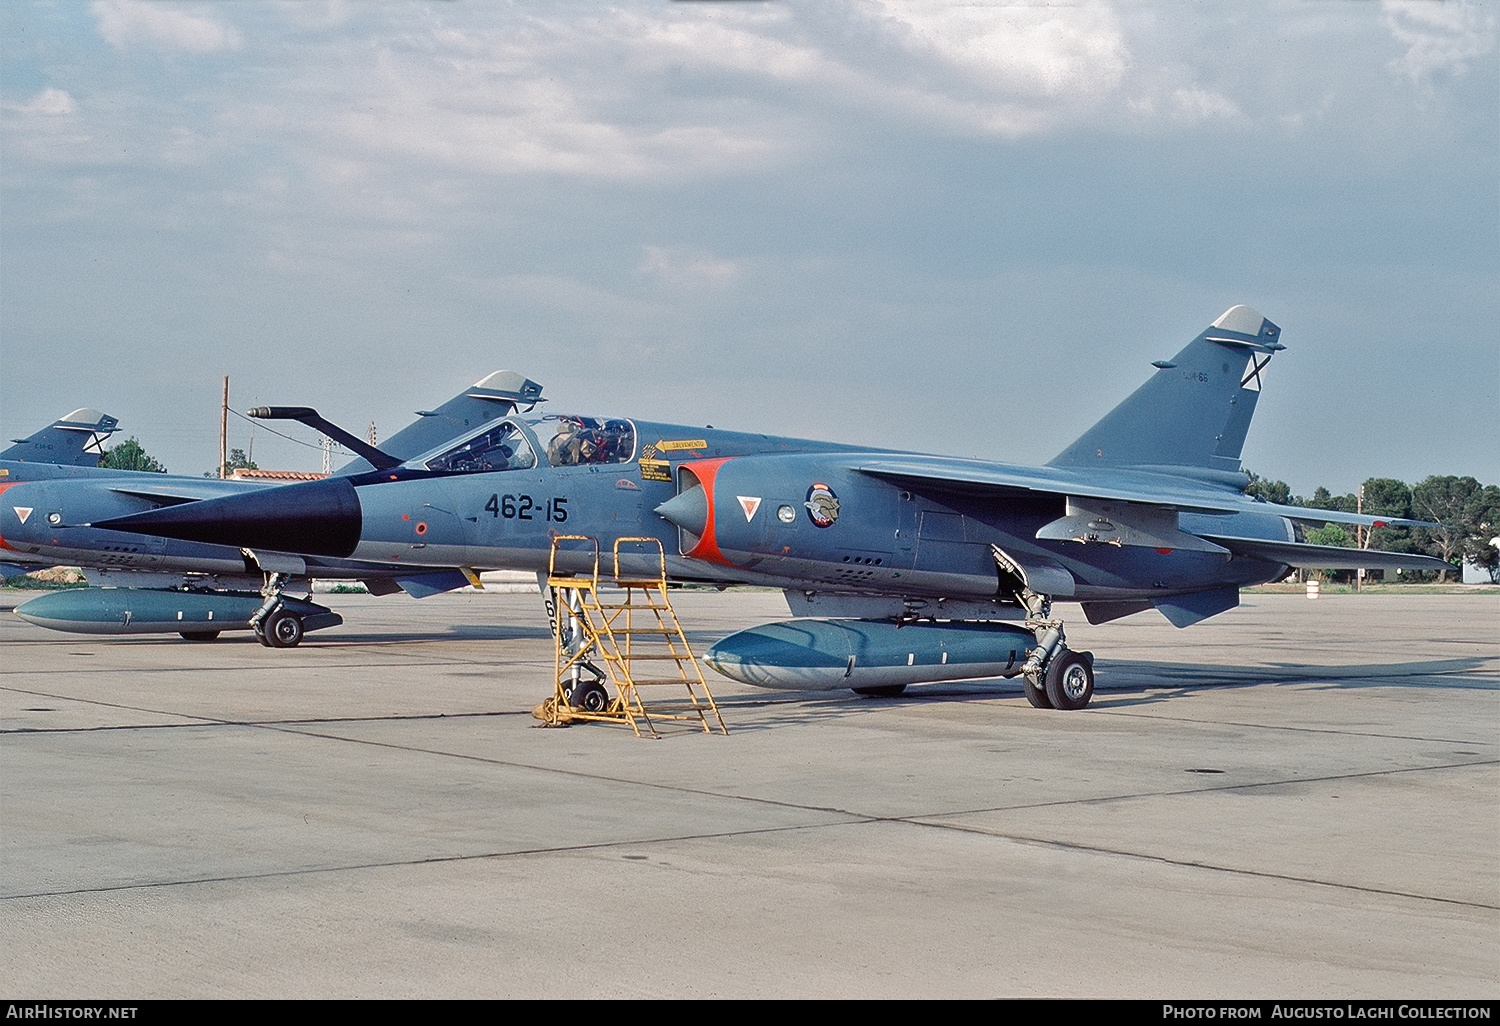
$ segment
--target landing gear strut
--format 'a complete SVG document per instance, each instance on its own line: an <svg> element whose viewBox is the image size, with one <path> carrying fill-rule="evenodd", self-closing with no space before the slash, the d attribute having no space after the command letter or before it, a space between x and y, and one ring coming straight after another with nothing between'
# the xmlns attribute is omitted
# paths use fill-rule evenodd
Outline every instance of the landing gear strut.
<svg viewBox="0 0 1500 1026"><path fill-rule="evenodd" d="M262 605L251 617L249 622L255 634L262 644L269 647L288 648L298 646L304 635L304 625L300 617L284 608L283 593L291 577L287 573L265 573L265 580L261 592L265 599Z"/></svg>
<svg viewBox="0 0 1500 1026"><path fill-rule="evenodd" d="M566 602L559 602L558 590L549 584L549 575L538 573L538 582L554 635L560 637L562 648L570 659L569 678L562 690L568 706L573 709L593 713L605 713L611 705L610 694L604 682L607 675L582 654L592 644L583 628L582 619L581 600L576 592L572 593Z"/></svg>
<svg viewBox="0 0 1500 1026"><path fill-rule="evenodd" d="M1076 652L1067 648L1062 621L1051 617L1051 597L1036 592L1029 585L1024 569L996 546L992 546L992 552L1000 572L1003 587L1007 586L1027 614L1024 626L1032 631L1037 641L1021 670L1027 700L1033 707L1066 710L1080 710L1089 704L1094 690L1093 655L1087 652Z"/></svg>

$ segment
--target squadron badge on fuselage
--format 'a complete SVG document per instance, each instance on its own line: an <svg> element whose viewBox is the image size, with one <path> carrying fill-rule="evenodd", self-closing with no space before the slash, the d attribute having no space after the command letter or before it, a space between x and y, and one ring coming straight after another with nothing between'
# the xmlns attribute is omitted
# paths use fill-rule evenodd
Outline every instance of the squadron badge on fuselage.
<svg viewBox="0 0 1500 1026"><path fill-rule="evenodd" d="M827 528L837 521L840 512L838 499L828 485L821 483L814 483L809 489L805 506L814 525L820 528Z"/></svg>

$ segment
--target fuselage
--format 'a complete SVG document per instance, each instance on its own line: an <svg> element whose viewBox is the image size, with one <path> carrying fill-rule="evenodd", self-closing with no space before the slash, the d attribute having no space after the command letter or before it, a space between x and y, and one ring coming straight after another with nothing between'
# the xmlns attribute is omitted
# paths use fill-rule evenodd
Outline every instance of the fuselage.
<svg viewBox="0 0 1500 1026"><path fill-rule="evenodd" d="M575 534L600 540L608 573L615 539L648 537L662 544L671 577L681 581L769 586L800 591L984 600L1004 595L993 548L1025 562L1058 568L1072 578L1072 589L1054 589L1058 598L1091 601L1146 599L1261 583L1284 571L1278 564L1213 552L1037 540L1037 530L1065 515L1064 496L1019 492L1001 497L952 482L901 486L857 468L893 453L795 439L639 421L552 415L544 418L511 417L476 436L395 469L279 489L276 506L225 508L198 537L239 537L244 545L270 545L318 556L394 565L549 570L589 573L594 565L591 546L567 542L553 554L553 538ZM1214 529L1244 537L1289 538L1287 523L1280 516L1246 512L1211 517ZM625 572L651 572L655 548L626 544L621 555ZM586 431L598 437L593 445L577 441Z"/></svg>

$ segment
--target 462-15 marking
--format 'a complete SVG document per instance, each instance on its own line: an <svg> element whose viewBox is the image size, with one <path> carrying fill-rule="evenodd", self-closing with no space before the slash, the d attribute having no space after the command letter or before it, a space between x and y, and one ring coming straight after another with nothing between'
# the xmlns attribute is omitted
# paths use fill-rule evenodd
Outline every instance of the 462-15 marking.
<svg viewBox="0 0 1500 1026"><path fill-rule="evenodd" d="M492 494L483 508L494 518L529 520L539 519L557 523L564 523L568 520L567 497L550 498L540 503L529 495Z"/></svg>

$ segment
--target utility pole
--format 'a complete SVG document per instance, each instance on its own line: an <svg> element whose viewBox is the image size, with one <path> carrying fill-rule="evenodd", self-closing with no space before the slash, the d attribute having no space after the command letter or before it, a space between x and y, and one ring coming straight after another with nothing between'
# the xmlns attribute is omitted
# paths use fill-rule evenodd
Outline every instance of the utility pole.
<svg viewBox="0 0 1500 1026"><path fill-rule="evenodd" d="M221 408L219 477L222 479L228 477L227 470L228 453L227 444L227 421L229 402L229 375L224 376L222 407Z"/></svg>

